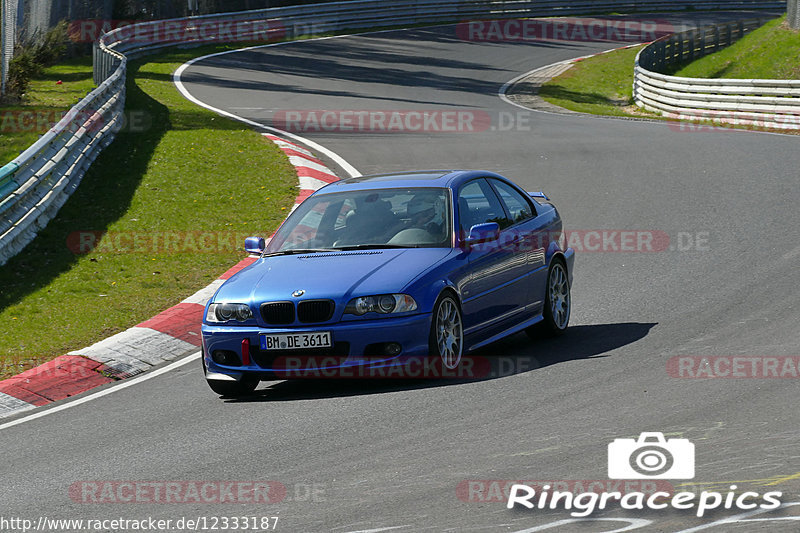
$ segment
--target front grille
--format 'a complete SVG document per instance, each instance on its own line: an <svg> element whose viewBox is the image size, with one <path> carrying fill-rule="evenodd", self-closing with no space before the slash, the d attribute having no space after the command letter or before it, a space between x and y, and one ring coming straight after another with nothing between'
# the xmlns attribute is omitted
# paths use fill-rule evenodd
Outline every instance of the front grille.
<svg viewBox="0 0 800 533"><path fill-rule="evenodd" d="M298 318L301 323L317 323L329 321L333 315L335 305L332 300L305 300L298 303Z"/></svg>
<svg viewBox="0 0 800 533"><path fill-rule="evenodd" d="M291 302L271 302L262 304L261 309L262 317L267 324L280 325L292 324L295 319L295 315L294 304Z"/></svg>

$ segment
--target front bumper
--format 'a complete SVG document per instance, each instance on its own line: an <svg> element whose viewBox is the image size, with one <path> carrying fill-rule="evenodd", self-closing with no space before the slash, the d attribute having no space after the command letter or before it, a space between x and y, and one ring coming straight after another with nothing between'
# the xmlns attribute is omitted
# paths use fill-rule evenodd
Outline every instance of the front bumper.
<svg viewBox="0 0 800 533"><path fill-rule="evenodd" d="M563 252L567 265L567 271L569 279L569 284L571 288L573 281L573 274L575 259L575 250L569 247Z"/></svg>
<svg viewBox="0 0 800 533"><path fill-rule="evenodd" d="M287 328L262 328L255 326L220 326L203 324L201 329L207 379L240 379L244 375L259 375L265 379L281 375L291 368L308 368L331 369L358 366L384 366L404 357L419 357L428 355L428 340L430 331L431 313L408 316L363 320ZM260 335L267 334L314 332L331 331L333 344L332 348L306 350L261 350L260 345ZM399 344L402 349L399 354L391 356L368 352L377 345L391 342ZM216 351L226 351L230 359L235 357L231 364L220 364L214 357ZM243 351L248 344L250 348L246 357Z"/></svg>

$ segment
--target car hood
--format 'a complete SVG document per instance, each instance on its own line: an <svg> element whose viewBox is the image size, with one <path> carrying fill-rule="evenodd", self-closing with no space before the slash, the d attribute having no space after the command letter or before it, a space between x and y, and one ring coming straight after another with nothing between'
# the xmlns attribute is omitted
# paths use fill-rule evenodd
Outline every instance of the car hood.
<svg viewBox="0 0 800 533"><path fill-rule="evenodd" d="M290 299L295 291L304 290L303 299L329 298L335 299L366 295L399 292L421 274L445 258L452 250L439 248L414 248L320 253L265 257L231 277L219 290L214 297L214 301L242 302L278 301Z"/></svg>

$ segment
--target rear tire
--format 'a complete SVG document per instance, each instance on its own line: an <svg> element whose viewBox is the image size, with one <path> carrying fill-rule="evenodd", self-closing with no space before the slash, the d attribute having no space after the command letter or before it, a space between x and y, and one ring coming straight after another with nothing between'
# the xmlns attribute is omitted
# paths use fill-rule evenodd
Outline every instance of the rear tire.
<svg viewBox="0 0 800 533"><path fill-rule="evenodd" d="M526 329L526 333L532 337L551 337L563 335L568 327L571 310L571 297L568 273L565 264L561 258L553 259L548 275L545 291L545 300L543 314L543 320L531 327Z"/></svg>

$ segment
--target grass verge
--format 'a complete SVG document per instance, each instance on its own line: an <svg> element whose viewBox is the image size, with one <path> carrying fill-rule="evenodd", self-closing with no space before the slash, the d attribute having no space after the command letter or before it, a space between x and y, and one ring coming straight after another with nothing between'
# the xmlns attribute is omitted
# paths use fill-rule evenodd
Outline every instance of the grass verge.
<svg viewBox="0 0 800 533"><path fill-rule="evenodd" d="M638 116L651 114L637 111L632 102L633 68L636 55L643 46L637 46L591 57L581 61L564 73L546 83L540 88L539 95L548 102L573 111L602 115L627 116L634 114Z"/></svg>
<svg viewBox="0 0 800 533"><path fill-rule="evenodd" d="M243 235L269 235L286 215L297 193L295 171L281 151L256 132L195 105L180 96L170 77L176 68L193 57L231 47L213 46L156 56L129 63L126 112L131 119L128 126L91 166L80 186L57 215L27 248L0 269L0 378L7 377L74 349L79 349L136 324L173 305L203 287L243 257ZM75 248L93 232L107 232L93 252L78 254ZM43 102L52 96L40 95Z"/></svg>
<svg viewBox="0 0 800 533"><path fill-rule="evenodd" d="M544 84L538 95L551 103L570 110L598 115L640 117L669 120L659 114L646 111L633 104L632 97L633 71L636 55L642 46L618 50L583 60L566 72ZM729 47L688 64L673 68L672 75L701 78L721 78L800 79L800 65L797 61L797 52L800 48L800 33L787 27L784 16L769 22ZM766 128L721 124L714 122L715 126L754 130L765 130ZM703 125L709 121L692 121Z"/></svg>
<svg viewBox="0 0 800 533"><path fill-rule="evenodd" d="M94 88L92 77L92 57L81 57L47 68L41 77L31 81L30 85L21 105L3 106L0 110L0 166L12 160L33 143L63 116L69 109Z"/></svg>
<svg viewBox="0 0 800 533"><path fill-rule="evenodd" d="M707 78L774 79L800 79L800 63L797 58L800 53L800 31L790 29L785 22L785 16L769 22L728 47L675 70L673 75L686 77Z"/></svg>

